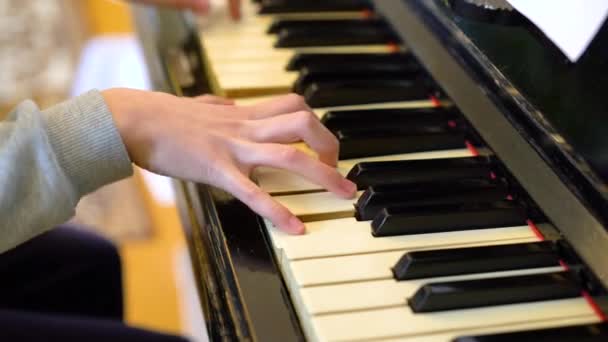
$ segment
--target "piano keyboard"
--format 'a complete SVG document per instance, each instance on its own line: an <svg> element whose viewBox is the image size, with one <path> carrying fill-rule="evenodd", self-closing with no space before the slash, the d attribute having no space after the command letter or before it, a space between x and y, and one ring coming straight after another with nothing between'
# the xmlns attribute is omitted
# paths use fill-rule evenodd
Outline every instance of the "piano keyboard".
<svg viewBox="0 0 608 342"><path fill-rule="evenodd" d="M348 44L336 46L319 46L310 41L306 46L274 48L276 38L266 33L274 19L308 20L312 18L323 21L336 20L354 20L365 21L369 13L365 11L331 12L323 14L309 13L266 15L258 16L256 7L248 2L243 2L243 19L237 23L230 22L227 15L219 14L211 19L201 19L201 37L209 65L211 65L220 89L228 97L246 97L285 93L291 90L299 75L297 71L284 69L297 53L316 54L333 54L337 53L362 54L389 54L402 50L394 41L372 44ZM303 38L314 36L304 31Z"/></svg>
<svg viewBox="0 0 608 342"><path fill-rule="evenodd" d="M243 97L284 93L296 89L316 108L315 113L340 140L342 150L337 169L357 184L359 189L356 199L340 199L301 177L277 169L259 168L254 176L260 186L305 222L306 234L299 236L289 235L266 223L275 254L306 336L311 341L387 341L429 342L502 341L500 336L517 336L522 341L531 336L558 336L563 331L599 336L597 341L608 336L604 326L589 326L603 321L562 259L554 241L546 241L534 223L548 224L533 210L529 200L475 135L462 116L447 105L442 106L420 94L431 94L426 90L404 96L357 98L361 92L348 81L370 79L368 87L383 89L384 84L362 71L354 69L351 76L343 69L333 73L319 66L318 60L340 58L340 53L381 59L396 54L407 56L406 49L389 39L385 42L353 44L354 38L335 47L310 34L304 21L330 27L335 20L364 22L373 18L368 11L335 11L310 14L298 7L289 13L281 13L281 1L274 0L265 10L276 16L255 15L257 6L245 3L244 20L237 24L208 23L202 33L203 44L221 90L228 96ZM275 19L292 20L293 30L281 28L285 23ZM279 32L278 37L266 33L272 25ZM315 154L305 146L298 145L307 153ZM418 73L410 73L409 79L420 77Z"/></svg>

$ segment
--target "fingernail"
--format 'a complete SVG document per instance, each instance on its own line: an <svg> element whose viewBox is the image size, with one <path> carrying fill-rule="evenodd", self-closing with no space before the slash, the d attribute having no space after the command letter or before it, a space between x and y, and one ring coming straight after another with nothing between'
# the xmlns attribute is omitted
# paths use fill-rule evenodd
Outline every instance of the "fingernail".
<svg viewBox="0 0 608 342"><path fill-rule="evenodd" d="M347 179L343 179L341 187L345 193L353 197L356 192L357 188L356 184L351 181Z"/></svg>
<svg viewBox="0 0 608 342"><path fill-rule="evenodd" d="M289 229L291 233L296 234L301 234L305 232L305 227L303 223L296 216L292 216L289 220Z"/></svg>

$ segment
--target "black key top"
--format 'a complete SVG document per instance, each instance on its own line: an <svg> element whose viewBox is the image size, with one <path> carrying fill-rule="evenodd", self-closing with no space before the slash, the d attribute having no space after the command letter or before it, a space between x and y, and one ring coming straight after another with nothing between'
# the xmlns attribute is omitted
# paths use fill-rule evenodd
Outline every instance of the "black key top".
<svg viewBox="0 0 608 342"><path fill-rule="evenodd" d="M369 0L307 0L303 1L289 0L262 0L259 12L261 14L297 13L318 12L358 11L369 10L372 8Z"/></svg>
<svg viewBox="0 0 608 342"><path fill-rule="evenodd" d="M557 253L554 243L550 241L541 241L543 242L490 246L407 252L392 269L395 278L399 280L406 280L476 273L493 272L531 268L559 266L560 257Z"/></svg>
<svg viewBox="0 0 608 342"><path fill-rule="evenodd" d="M373 25L360 25L360 27L337 27L334 29L328 29L318 28L314 26L304 27L297 27L280 30L277 34L277 40L274 45L276 48L292 48L301 47L324 46L366 45L371 45L395 43L399 42L399 38L390 28Z"/></svg>
<svg viewBox="0 0 608 342"><path fill-rule="evenodd" d="M430 312L509 304L530 302L577 297L581 295L581 289L570 272L557 272L554 273L485 279L462 281L432 283L422 286L408 301L411 309L417 313Z"/></svg>
<svg viewBox="0 0 608 342"><path fill-rule="evenodd" d="M311 66L340 65L352 65L357 66L373 64L394 64L398 63L407 64L412 64L419 67L419 64L411 54L407 53L373 53L365 54L345 53L341 54L325 53L298 53L291 58L285 69L292 71L298 70L304 67Z"/></svg>
<svg viewBox="0 0 608 342"><path fill-rule="evenodd" d="M302 94L309 105L315 108L345 105L366 104L372 103L402 101L425 100L432 93L431 88L424 79L418 79L396 80L390 80L392 81L368 79L339 81L316 82L309 85Z"/></svg>
<svg viewBox="0 0 608 342"><path fill-rule="evenodd" d="M377 64L357 65L346 63L340 65L322 65L307 66L300 69L298 77L293 86L293 91L302 95L308 85L316 82L340 80L349 80L368 79L395 80L416 78L421 73L421 69L418 64L410 63L391 63Z"/></svg>
<svg viewBox="0 0 608 342"><path fill-rule="evenodd" d="M462 118L461 114L454 108L449 109L443 108L397 108L393 109L348 110L334 111L330 111L323 115L321 122L329 129L333 131L345 129L355 129L363 127L375 129L389 128L397 126L416 125L420 126L441 125L449 124L456 125L457 122L449 123L450 120L456 120Z"/></svg>
<svg viewBox="0 0 608 342"><path fill-rule="evenodd" d="M492 202L506 199L509 194L508 186L503 182L486 179L462 179L447 181L434 181L422 183L398 185L383 185L370 187L365 191L355 204L356 214L356 219L361 221L372 220L383 208L399 206L418 206L474 202Z"/></svg>
<svg viewBox="0 0 608 342"><path fill-rule="evenodd" d="M486 157L463 157L461 158L431 159L425 160L413 160L368 162L358 163L351 169L346 178L355 183L360 190L374 185L407 184L422 182L435 181L456 180L464 178L478 178L489 177L493 171L494 161Z"/></svg>
<svg viewBox="0 0 608 342"><path fill-rule="evenodd" d="M603 342L608 341L608 323L597 324L535 330L506 333L459 337L453 340L453 342L511 342L515 341L520 342L539 342L543 341L552 342Z"/></svg>
<svg viewBox="0 0 608 342"><path fill-rule="evenodd" d="M466 135L463 131L435 125L436 126L415 126L411 127L405 126L402 127L396 126L390 129L375 129L371 128L367 130L361 129L347 129L334 132L338 139L340 145L339 156L340 160L374 156L440 150L444 150L462 148L465 146Z"/></svg>
<svg viewBox="0 0 608 342"><path fill-rule="evenodd" d="M470 203L393 207L384 208L372 221L372 234L377 237L386 236L449 232L454 231L526 225L527 216L524 209L512 200L488 203Z"/></svg>
<svg viewBox="0 0 608 342"><path fill-rule="evenodd" d="M347 27L354 27L361 26L365 27L372 26L383 28L387 28L389 26L384 21L376 19L349 19L335 20L331 19L327 20L309 20L287 19L277 19L272 22L267 31L269 34L275 34L285 29L303 29L314 27L315 29L330 30L337 30Z"/></svg>

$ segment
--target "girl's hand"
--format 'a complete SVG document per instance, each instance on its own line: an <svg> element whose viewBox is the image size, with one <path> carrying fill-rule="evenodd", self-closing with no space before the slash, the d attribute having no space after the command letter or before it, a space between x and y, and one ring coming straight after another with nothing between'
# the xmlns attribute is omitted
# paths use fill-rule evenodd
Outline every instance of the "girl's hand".
<svg viewBox="0 0 608 342"><path fill-rule="evenodd" d="M299 174L344 198L354 197L356 190L355 184L343 178L335 169L338 153L338 142L332 133L325 128L300 96L291 94L252 106L233 106L230 101L216 97L180 98L168 94L125 89L111 89L103 92L132 161L136 164L157 173L183 179L214 185L231 193L259 214L267 218L280 228L291 233L304 233L304 224L248 178L256 166L266 166L285 169ZM302 140L318 153L318 160L287 144Z"/></svg>

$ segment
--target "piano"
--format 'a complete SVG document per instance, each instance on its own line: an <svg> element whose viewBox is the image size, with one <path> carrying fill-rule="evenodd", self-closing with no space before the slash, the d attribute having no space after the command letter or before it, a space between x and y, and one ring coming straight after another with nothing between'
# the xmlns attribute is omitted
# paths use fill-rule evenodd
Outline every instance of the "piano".
<svg viewBox="0 0 608 342"><path fill-rule="evenodd" d="M359 185L355 200L338 199L315 185L279 170L259 169L255 175L257 183L306 222L306 235L286 236L227 193L207 185L176 180L180 210L210 338L215 341L402 341L414 342L525 341L608 341L608 284L608 133L608 104L602 91L608 86L608 23L603 26L579 62L571 63L540 31L502 0L265 0L244 3L244 21L230 26L226 19L195 19L188 13L140 7L134 11L151 78L156 88L184 97L212 93L235 97L244 104L256 97L295 91L305 97L325 125L340 139L339 171Z"/></svg>

